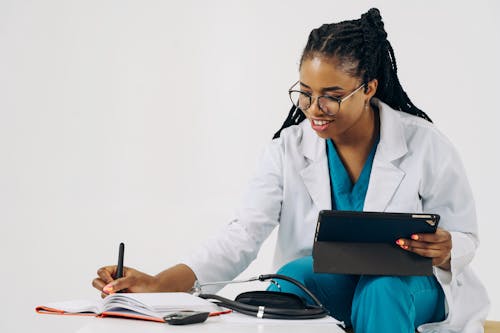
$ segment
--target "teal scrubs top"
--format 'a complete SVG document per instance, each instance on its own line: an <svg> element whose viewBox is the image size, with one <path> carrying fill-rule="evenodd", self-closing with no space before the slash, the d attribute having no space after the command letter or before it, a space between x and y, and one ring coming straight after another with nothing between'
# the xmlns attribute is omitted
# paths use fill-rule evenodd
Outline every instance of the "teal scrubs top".
<svg viewBox="0 0 500 333"><path fill-rule="evenodd" d="M379 139L378 137L371 150L360 175L356 183L353 184L343 163L338 154L332 139L327 139L327 152L329 169L331 186L331 191L332 209L339 210L362 211L368 187L374 157L377 146L378 146Z"/></svg>

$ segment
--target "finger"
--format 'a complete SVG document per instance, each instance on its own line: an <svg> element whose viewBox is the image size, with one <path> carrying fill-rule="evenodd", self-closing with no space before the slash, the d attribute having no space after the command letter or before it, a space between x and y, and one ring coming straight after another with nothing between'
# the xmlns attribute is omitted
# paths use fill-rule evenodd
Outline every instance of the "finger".
<svg viewBox="0 0 500 333"><path fill-rule="evenodd" d="M405 239L401 239L397 241L398 245L403 248L407 247L416 248L427 249L431 249L438 250L447 248L447 246L443 245L446 243L432 243L426 242L416 241Z"/></svg>
<svg viewBox="0 0 500 333"><path fill-rule="evenodd" d="M444 251L439 250L429 249L415 248L409 247L406 249L405 247L405 250L415 253L424 257L433 258L444 257L445 255Z"/></svg>
<svg viewBox="0 0 500 333"><path fill-rule="evenodd" d="M97 273L101 280L102 280L107 284L113 281L114 279L113 277L116 271L116 266L106 266L98 269Z"/></svg>
<svg viewBox="0 0 500 333"><path fill-rule="evenodd" d="M92 286L100 291L102 291L104 287L107 284L104 281L99 278L95 278L92 282Z"/></svg>
<svg viewBox="0 0 500 333"><path fill-rule="evenodd" d="M451 252L451 247L446 247L437 249L429 248L417 248L405 245L406 246L402 246L403 249L414 253L424 257L432 258L432 266L439 266L446 262L450 258Z"/></svg>
<svg viewBox="0 0 500 333"><path fill-rule="evenodd" d="M132 286L133 286L135 280L135 276L127 276L129 277L125 277L114 280L103 287L103 292L108 294L112 294L126 289Z"/></svg>
<svg viewBox="0 0 500 333"><path fill-rule="evenodd" d="M400 247L410 252L412 252L425 257L434 258L445 258L449 257L451 249L449 248L437 248L439 249L431 248L418 248L407 245L404 245Z"/></svg>
<svg viewBox="0 0 500 333"><path fill-rule="evenodd" d="M410 237L414 240L437 243L451 241L451 234L447 231L443 229L439 228L438 228L435 233L430 233L414 234Z"/></svg>

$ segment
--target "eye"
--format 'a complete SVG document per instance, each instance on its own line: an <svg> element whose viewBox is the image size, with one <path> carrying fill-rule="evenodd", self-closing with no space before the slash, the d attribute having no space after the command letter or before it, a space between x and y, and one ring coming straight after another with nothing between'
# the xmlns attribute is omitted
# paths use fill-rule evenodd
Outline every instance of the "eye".
<svg viewBox="0 0 500 333"><path fill-rule="evenodd" d="M342 95L326 95L324 96L330 99L337 100L338 100L342 98Z"/></svg>

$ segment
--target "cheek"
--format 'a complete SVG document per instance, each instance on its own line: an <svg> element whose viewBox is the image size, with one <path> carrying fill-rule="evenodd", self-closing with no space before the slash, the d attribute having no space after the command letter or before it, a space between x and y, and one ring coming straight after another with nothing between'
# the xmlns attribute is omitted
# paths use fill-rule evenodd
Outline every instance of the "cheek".
<svg viewBox="0 0 500 333"><path fill-rule="evenodd" d="M352 100L345 104L345 110L353 114L359 114L366 110L368 104L366 104L365 100L361 94L362 93L360 93L353 96Z"/></svg>
<svg viewBox="0 0 500 333"><path fill-rule="evenodd" d="M358 102L354 103L349 103L345 105L342 105L339 113L337 118L338 122L343 124L345 123L346 125L355 122L362 116L364 111L366 111L365 108L364 102Z"/></svg>

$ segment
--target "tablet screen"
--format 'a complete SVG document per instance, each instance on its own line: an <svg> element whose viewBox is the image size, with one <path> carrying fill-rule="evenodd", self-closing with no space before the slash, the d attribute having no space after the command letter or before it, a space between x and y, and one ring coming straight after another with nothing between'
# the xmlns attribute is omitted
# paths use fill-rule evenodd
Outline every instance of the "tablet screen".
<svg viewBox="0 0 500 333"><path fill-rule="evenodd" d="M319 214L315 240L320 241L357 242L373 242L371 243L384 242L392 243L401 238L410 238L412 234L419 233L435 233L439 220L439 215L435 214L411 213L360 212L346 211L323 210Z"/></svg>

